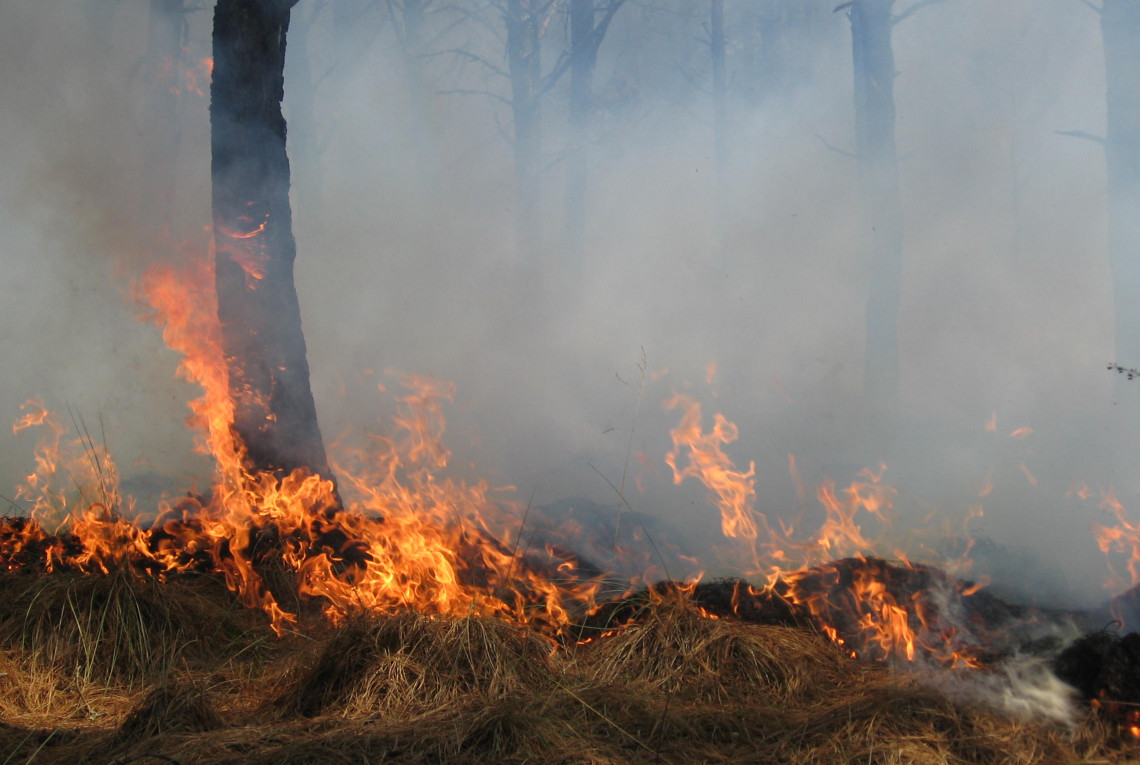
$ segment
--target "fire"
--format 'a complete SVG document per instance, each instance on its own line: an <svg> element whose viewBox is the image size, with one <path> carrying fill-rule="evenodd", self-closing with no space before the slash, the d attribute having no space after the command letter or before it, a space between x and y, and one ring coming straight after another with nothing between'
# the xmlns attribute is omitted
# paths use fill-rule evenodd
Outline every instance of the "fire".
<svg viewBox="0 0 1140 765"><path fill-rule="evenodd" d="M981 664L971 653L971 636L958 626L958 617L942 604L976 593L985 584L960 585L947 578L940 580L908 563L900 551L901 566L868 556L878 543L866 531L869 522L881 531L889 529L897 491L883 482L886 466L862 470L853 482L841 489L826 480L817 489L817 499L826 516L814 536L797 537L794 527L781 523L775 528L756 507L755 464L741 471L723 449L738 437L737 427L720 414L715 415L711 429L705 431L700 403L689 397L676 394L664 402L665 409L681 409L680 423L672 432L673 448L666 457L677 484L694 477L709 490L711 501L720 509L722 533L742 544L750 568L745 576L761 576L765 582L762 588L733 593L733 610L738 611L741 599L780 599L811 615L825 634L851 654L914 662L920 653L952 667L975 667ZM794 457L789 456L789 469L801 501L804 492ZM981 516L981 508L972 508L968 519ZM861 645L852 644L850 637L857 636Z"/></svg>
<svg viewBox="0 0 1140 765"><path fill-rule="evenodd" d="M523 510L508 498L513 488L444 478L451 454L445 446L445 408L456 396L453 384L425 376L395 375L396 385L379 384L379 391L395 390L396 413L389 428L345 434L330 445L330 465L339 483L299 470L285 476L252 471L234 427L234 411L217 316L212 258L189 259L183 269L161 264L148 270L135 285L135 295L169 347L181 353L177 374L202 388L187 417L198 451L213 457L214 473L207 491L162 501L153 520L143 524L118 489L117 468L105 448L87 437L71 440L42 402L29 402L13 428L43 431L35 465L17 495L30 506L29 518L0 524L0 561L8 571L28 565L105 573L123 566L161 577L192 571L218 574L245 605L264 610L279 635L313 609L335 623L356 611L414 610L435 615L492 615L558 632L596 609L602 578L585 575L574 557L550 547L536 553L520 543ZM738 426L718 412L707 430L699 401L675 394L663 406L680 414L665 461L677 485L694 478L704 486L719 512L721 532L743 552L742 573L761 584L733 593L734 612L745 598L776 600L809 616L850 655L910 661L926 655L952 666L977 666L968 649L970 635L958 626L945 603L977 590L932 576L927 569L871 557L881 535L890 528L897 492L884 482L885 465L863 470L844 488L824 481L815 493L824 518L814 535L757 510L756 464L740 469L725 450L739 438ZM793 454L787 462L802 512L807 494ZM249 234L231 234L234 241L255 243L261 230L251 225ZM672 585L681 598L698 584ZM725 616L705 609L708 619Z"/></svg>
<svg viewBox="0 0 1140 765"><path fill-rule="evenodd" d="M216 315L210 260L200 260L181 271L165 265L150 269L136 286L136 294L148 307L145 315L159 326L168 345L183 354L177 373L203 388L186 421L197 432L196 449L214 456L215 472L209 493L162 502L156 519L146 526L123 514L133 510L119 498L116 468L105 448L86 438L68 442L64 429L41 403L30 401L14 428L46 431L36 452L36 468L16 495L31 506L28 522L5 524L0 546L6 568L19 568L33 549L47 571L62 567L94 572L126 566L164 576L187 571L216 571L246 605L263 609L279 634L299 618L281 606L279 585L267 585L266 574L276 569L288 572L301 599L321 603L325 615L336 622L354 610L415 609L424 613L494 615L558 629L592 606L599 583L578 574L577 561L553 551L520 553L511 532L518 510L495 496L503 492L482 482L471 485L437 477L451 455L443 445L444 421L441 407L454 396L450 383L408 375L399 381L409 392L397 400L396 435L368 435L351 444L347 437L339 442L334 468L341 481L342 508L331 481L299 470L282 477L248 470L244 448L232 431L233 413Z"/></svg>

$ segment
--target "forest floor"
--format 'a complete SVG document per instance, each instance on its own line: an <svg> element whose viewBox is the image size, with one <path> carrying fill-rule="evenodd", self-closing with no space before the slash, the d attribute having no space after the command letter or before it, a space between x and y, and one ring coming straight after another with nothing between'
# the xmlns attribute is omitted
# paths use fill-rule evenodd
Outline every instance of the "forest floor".
<svg viewBox="0 0 1140 765"><path fill-rule="evenodd" d="M1083 707L1074 725L1010 717L982 698L971 701L943 691L925 675L855 659L814 629L711 618L683 599L663 598L649 604L631 621L583 641L559 640L525 627L487 618L430 618L414 614L372 615L332 628L316 614L301 617L297 630L278 638L262 612L242 607L218 578L207 576L160 581L121 572L106 575L0 574L0 765L20 763L497 763L589 764L636 763L1123 763L1140 761L1140 744L1095 710Z"/></svg>

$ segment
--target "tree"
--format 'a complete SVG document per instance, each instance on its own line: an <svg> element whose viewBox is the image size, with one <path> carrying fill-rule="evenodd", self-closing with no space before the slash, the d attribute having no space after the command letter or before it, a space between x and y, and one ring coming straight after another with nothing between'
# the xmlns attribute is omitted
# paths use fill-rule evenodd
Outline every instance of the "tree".
<svg viewBox="0 0 1140 765"><path fill-rule="evenodd" d="M290 173L286 147L286 125L281 110L286 40L293 0L218 0L214 16L213 41L214 64L211 99L212 196L218 312L234 410L233 434L246 446L249 469L284 474L300 469L331 478L309 382L309 371L293 272L296 249L293 236L289 198Z"/></svg>
<svg viewBox="0 0 1140 765"><path fill-rule="evenodd" d="M517 241L520 251L525 255L533 257L540 251L541 241L541 95L542 89L540 40L546 14L550 6L550 0L506 0L504 11L507 30L507 55L511 89L511 105L514 127L515 197Z"/></svg>
<svg viewBox="0 0 1140 765"><path fill-rule="evenodd" d="M868 264L869 285L866 318L866 340L864 382L867 397L876 413L886 414L893 411L897 400L899 372L897 321L901 292L903 229L895 132L896 117L894 95L895 68L892 41L894 0L856 0L850 4L854 73L855 138L861 201L861 249Z"/></svg>
<svg viewBox="0 0 1140 765"><path fill-rule="evenodd" d="M943 0L919 0L899 15L894 14L895 0L854 0L838 6L835 10L848 9L852 36L854 82L855 138L861 205L861 249L869 278L866 317L866 346L864 358L864 389L871 409L889 440L895 427L900 369L897 324L900 303L903 262L903 218L899 182L894 91L895 67L892 37L893 27L919 9Z"/></svg>
<svg viewBox="0 0 1140 765"><path fill-rule="evenodd" d="M566 188L564 204L564 224L567 256L575 266L580 263L583 256L586 221L589 128L593 105L592 89L599 48L615 15L626 0L607 0L599 7L594 0L569 0L569 24L570 30L569 49L566 55L570 72L569 117L570 150L566 160Z"/></svg>
<svg viewBox="0 0 1140 765"><path fill-rule="evenodd" d="M1135 0L1104 0L1100 11L1105 61L1107 122L1104 143L1107 175L1109 255L1113 287L1117 361L1134 366L1140 359L1140 3Z"/></svg>

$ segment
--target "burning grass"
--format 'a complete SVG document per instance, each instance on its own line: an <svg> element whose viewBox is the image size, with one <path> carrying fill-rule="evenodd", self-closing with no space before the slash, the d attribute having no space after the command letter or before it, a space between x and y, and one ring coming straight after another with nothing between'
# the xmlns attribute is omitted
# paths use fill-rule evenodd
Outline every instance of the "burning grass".
<svg viewBox="0 0 1140 765"><path fill-rule="evenodd" d="M628 621L580 643L555 641L531 628L485 617L431 617L409 613L361 617L334 629L318 624L259 646L269 627L226 636L227 648L210 661L194 647L214 639L183 626L165 628L182 648L160 673L127 672L115 652L95 653L92 666L37 658L35 648L13 644L0 653L0 752L7 762L346 763L675 763L716 762L1029 763L1136 762L1140 748L1092 711L1073 726L1009 718L979 700L954 699L912 674L854 659L814 628L744 622L712 617L680 592L669 597L649 598ZM199 617L216 623L233 608L228 592L219 585L195 590ZM23 607L27 623L52 624L67 597L45 593ZM184 583L154 582L154 595L178 603ZM50 684L54 698L48 706L35 702ZM42 589L56 587L47 577L29 577Z"/></svg>

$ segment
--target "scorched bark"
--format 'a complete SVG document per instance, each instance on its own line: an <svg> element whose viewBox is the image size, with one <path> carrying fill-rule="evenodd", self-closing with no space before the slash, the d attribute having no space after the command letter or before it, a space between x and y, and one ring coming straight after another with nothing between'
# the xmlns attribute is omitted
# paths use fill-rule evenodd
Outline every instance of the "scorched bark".
<svg viewBox="0 0 1140 765"><path fill-rule="evenodd" d="M214 69L211 90L211 127L213 214L218 313L234 411L233 433L246 445L250 469L285 474L299 468L331 478L316 415L293 271L296 249L292 230L289 198L290 170L286 150L286 126L281 109L286 37L293 0L217 0L213 34Z"/></svg>

